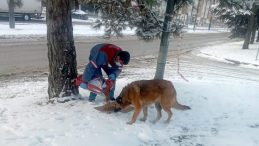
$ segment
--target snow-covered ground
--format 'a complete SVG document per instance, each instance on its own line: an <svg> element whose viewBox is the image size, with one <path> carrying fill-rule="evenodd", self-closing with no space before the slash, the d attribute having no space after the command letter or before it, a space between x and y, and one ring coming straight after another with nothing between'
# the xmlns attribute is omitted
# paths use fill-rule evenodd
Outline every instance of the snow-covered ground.
<svg viewBox="0 0 259 146"><path fill-rule="evenodd" d="M39 23L21 22L17 22L15 25L15 29L9 29L9 25L8 22L0 22L0 38L4 38L23 37L30 37L28 38L35 36L46 36L47 32L47 28L46 24ZM74 36L100 36L104 35L104 28L98 29L96 29L92 28L92 26L88 24L75 24L77 23L73 24L73 30ZM125 30L122 32L126 35L134 35L134 30L132 30L129 28ZM93 20L82 20L74 19L74 22L82 22L95 21Z"/></svg>
<svg viewBox="0 0 259 146"><path fill-rule="evenodd" d="M61 103L47 104L47 77L25 78L13 80L11 82L5 81L0 82L0 146L69 146L73 145L80 146L120 146L124 145L131 146L144 146L148 145L167 146L174 146L174 145L187 146L259 146L259 141L258 137L259 133L259 83L255 81L249 81L236 78L221 77L221 79L216 78L204 78L188 77L189 83L183 80L170 67L165 70L165 78L173 82L178 94L178 102L189 106L193 109L186 111L181 111L173 110L174 114L170 124L162 123L166 118L166 113L163 112L162 119L154 125L150 121L154 119L156 114L154 106L149 107L149 112L148 119L145 123L138 120L134 125L127 125L126 122L130 120L133 112L125 113L114 113L110 114L102 113L93 108L103 104L103 98L98 95L97 100L94 104L87 102L88 91L80 89L80 93L86 100L76 100L65 103ZM118 79L116 87L116 95L118 95L122 88L133 80L150 79L154 76L155 70L156 62L152 62L147 58L140 57L132 60L131 64L137 64L134 66L127 66L123 73L127 72L127 76L123 75ZM201 52L205 52L218 58L218 54L227 54L226 50L235 48L228 48L233 44L227 44L223 50L219 49L222 45L210 47L215 51L207 52L208 48L204 48ZM254 54L247 54L245 59L254 58ZM138 62L145 63L148 68L142 66L138 66ZM245 53L234 50L236 55L240 55ZM242 57L235 57L236 60Z"/></svg>
<svg viewBox="0 0 259 146"><path fill-rule="evenodd" d="M9 29L9 23L7 22L0 22L0 38L5 38L22 37L26 37L45 36L47 33L47 28L46 24L40 23L20 22L16 22L15 27L15 29ZM73 19L73 22L80 22L83 24L78 24L74 23L73 28L74 37L75 36L102 36L104 33L104 28L99 29L93 29L91 25L95 20L94 18L88 18L90 19L86 20ZM213 28L209 31L207 27L196 27L195 31L193 30L193 26L189 25L188 27L184 29L184 32L189 33L213 33L228 32L229 30L225 28ZM133 29L128 28L122 32L125 35L133 35L135 34L135 30ZM45 21L44 18L43 21Z"/></svg>
<svg viewBox="0 0 259 146"><path fill-rule="evenodd" d="M257 55L259 50L259 44L257 43L251 44L249 45L249 49L241 49L244 42L245 41L242 41L238 42L234 42L223 44L212 46L207 47L201 50L199 56L208 58L229 63L236 64L246 67L257 68L259 68L259 55Z"/></svg>
<svg viewBox="0 0 259 146"><path fill-rule="evenodd" d="M86 100L76 100L64 103L47 104L47 77L27 77L15 79L10 81L4 80L0 82L0 146L69 146L73 145L78 146L120 146L124 145L131 146L144 146L148 145L165 146L173 146L177 145L188 146L259 146L259 141L258 137L259 133L259 83L255 81L224 77L200 78L193 76L188 77L189 82L182 80L172 68L168 67L165 72L165 79L172 81L174 84L178 94L178 102L189 106L193 109L186 111L181 111L173 110L174 114L170 124L164 124L163 121L167 118L164 112L161 120L155 124L149 122L155 118L156 113L153 105L149 109L148 119L145 123L138 120L134 125L127 125L126 122L130 120L133 112L125 113L117 113L107 114L99 112L93 108L103 104L103 98L98 95L97 100L94 104L87 102L88 91L80 89L80 93ZM255 60L258 44L251 45L249 50L241 50L242 41L233 43L223 44L202 48L198 55L203 57L237 63L238 60L242 66L252 66L256 69L258 69L259 60ZM118 95L122 88L133 80L149 79L153 78L155 72L156 62L151 62L146 56L131 60L135 66L126 66L124 72L117 82L115 95ZM40 24L16 23L16 29L10 30L7 23L0 22L0 37L13 37L39 35L46 35L46 25ZM103 35L103 30L93 30L89 25L74 25L74 35ZM143 66L138 66L138 62L145 63L147 67ZM133 30L129 30L124 34L133 34Z"/></svg>
<svg viewBox="0 0 259 146"><path fill-rule="evenodd" d="M194 29L194 25L188 25L187 27L183 29L185 31L183 32L190 33L215 33L226 32L230 32L230 29L226 28L218 27L211 27L210 31L208 28L209 27L206 27L202 26L204 27L198 26L197 25Z"/></svg>

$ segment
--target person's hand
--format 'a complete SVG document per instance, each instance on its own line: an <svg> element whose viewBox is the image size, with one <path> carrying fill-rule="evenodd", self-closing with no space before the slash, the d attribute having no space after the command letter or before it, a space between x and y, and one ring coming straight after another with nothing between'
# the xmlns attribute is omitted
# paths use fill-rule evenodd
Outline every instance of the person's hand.
<svg viewBox="0 0 259 146"><path fill-rule="evenodd" d="M113 87L114 83L112 79L108 79L108 81L107 79L105 83L106 85L106 91L110 91Z"/></svg>
<svg viewBox="0 0 259 146"><path fill-rule="evenodd" d="M105 82L105 87L103 92L106 98L106 102L108 103L110 98L109 95L110 97L110 92L113 87L114 83L111 79L107 79Z"/></svg>
<svg viewBox="0 0 259 146"><path fill-rule="evenodd" d="M77 76L77 77L74 82L75 86L78 87L79 87L82 82L83 82L82 77L82 75L81 75Z"/></svg>
<svg viewBox="0 0 259 146"><path fill-rule="evenodd" d="M107 77L110 79L114 81L115 79L116 81L116 77L115 74L111 74Z"/></svg>

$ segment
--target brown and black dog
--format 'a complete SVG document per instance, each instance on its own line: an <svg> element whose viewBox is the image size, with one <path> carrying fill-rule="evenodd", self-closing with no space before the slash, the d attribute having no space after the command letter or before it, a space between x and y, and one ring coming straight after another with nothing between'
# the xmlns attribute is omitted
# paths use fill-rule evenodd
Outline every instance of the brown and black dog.
<svg viewBox="0 0 259 146"><path fill-rule="evenodd" d="M148 105L155 103L155 105L157 112L157 116L155 120L154 119L154 123L161 119L161 109L163 109L168 114L168 118L165 122L169 123L173 113L172 113L171 109L172 107L180 110L185 110L190 109L190 107L183 105L182 105L177 102L176 95L176 91L173 85L170 81L164 80L159 80L156 79L152 80L143 80L135 81L129 84L123 88L120 94L116 99L116 101L121 109L123 109L132 104L135 108L134 114L133 115L131 121L127 122L129 124L133 124L136 120L141 111L141 109L143 109L144 117L140 120L145 121L147 118Z"/></svg>

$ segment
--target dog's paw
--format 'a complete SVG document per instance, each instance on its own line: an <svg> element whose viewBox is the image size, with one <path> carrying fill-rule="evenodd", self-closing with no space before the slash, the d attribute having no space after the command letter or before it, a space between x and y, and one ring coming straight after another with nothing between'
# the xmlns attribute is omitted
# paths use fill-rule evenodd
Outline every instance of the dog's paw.
<svg viewBox="0 0 259 146"><path fill-rule="evenodd" d="M114 112L118 112L122 110L121 108L116 108L115 107Z"/></svg>
<svg viewBox="0 0 259 146"><path fill-rule="evenodd" d="M130 122L127 122L128 125L131 125L135 122L128 121Z"/></svg>
<svg viewBox="0 0 259 146"><path fill-rule="evenodd" d="M140 122L141 121L145 122L146 120L146 118L142 117L144 118L140 118Z"/></svg>
<svg viewBox="0 0 259 146"><path fill-rule="evenodd" d="M168 120L164 121L165 124L169 124L170 122L170 120Z"/></svg>
<svg viewBox="0 0 259 146"><path fill-rule="evenodd" d="M156 119L151 121L152 124L156 124L158 120Z"/></svg>

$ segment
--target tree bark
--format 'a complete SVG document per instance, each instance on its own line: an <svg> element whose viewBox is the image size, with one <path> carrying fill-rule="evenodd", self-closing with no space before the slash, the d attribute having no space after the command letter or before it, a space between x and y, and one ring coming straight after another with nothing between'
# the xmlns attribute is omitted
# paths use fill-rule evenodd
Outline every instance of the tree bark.
<svg viewBox="0 0 259 146"><path fill-rule="evenodd" d="M210 12L210 20L209 20L209 27L208 27L208 30L210 30L212 25L212 20L213 20L213 14ZM215 0L213 0L213 6L215 4ZM210 9L211 9L211 6L210 6ZM210 1L211 2L211 0ZM210 4L211 5L211 4Z"/></svg>
<svg viewBox="0 0 259 146"><path fill-rule="evenodd" d="M195 19L194 24L193 30L195 31L196 29L197 21L198 15L200 4L200 0L198 0L198 5L197 6Z"/></svg>
<svg viewBox="0 0 259 146"><path fill-rule="evenodd" d="M176 0L171 0L167 1L166 11L163 26L163 30L160 44L160 48L158 56L157 66L155 75L155 79L163 79L164 73L168 51L169 42L168 41L170 33L169 31L171 26L169 25L172 23L170 23L172 19L172 15L174 11L174 7L176 2Z"/></svg>
<svg viewBox="0 0 259 146"><path fill-rule="evenodd" d="M259 42L259 31L258 29L257 36L256 42Z"/></svg>
<svg viewBox="0 0 259 146"><path fill-rule="evenodd" d="M249 43L251 38L252 30L254 24L254 20L255 18L254 14L251 14L250 18L249 19L248 26L245 38L242 49L249 49Z"/></svg>
<svg viewBox="0 0 259 146"><path fill-rule="evenodd" d="M79 1L78 0L74 0L75 3L74 4L75 10L79 10Z"/></svg>
<svg viewBox="0 0 259 146"><path fill-rule="evenodd" d="M14 13L14 9L15 5L14 4L14 0L9 0L8 7L9 5L9 28L14 29L15 27L15 22Z"/></svg>
<svg viewBox="0 0 259 146"><path fill-rule="evenodd" d="M250 44L254 44L255 37L256 33L257 23L256 18L257 20L257 16L255 14L254 18L255 16L253 24L251 37Z"/></svg>
<svg viewBox="0 0 259 146"><path fill-rule="evenodd" d="M71 95L71 89L73 86L72 80L77 77L77 71L76 52L74 44L73 31L71 15L71 6L69 0L47 0L47 42L48 50L49 68L48 87L48 91L49 99L62 96L67 96Z"/></svg>

